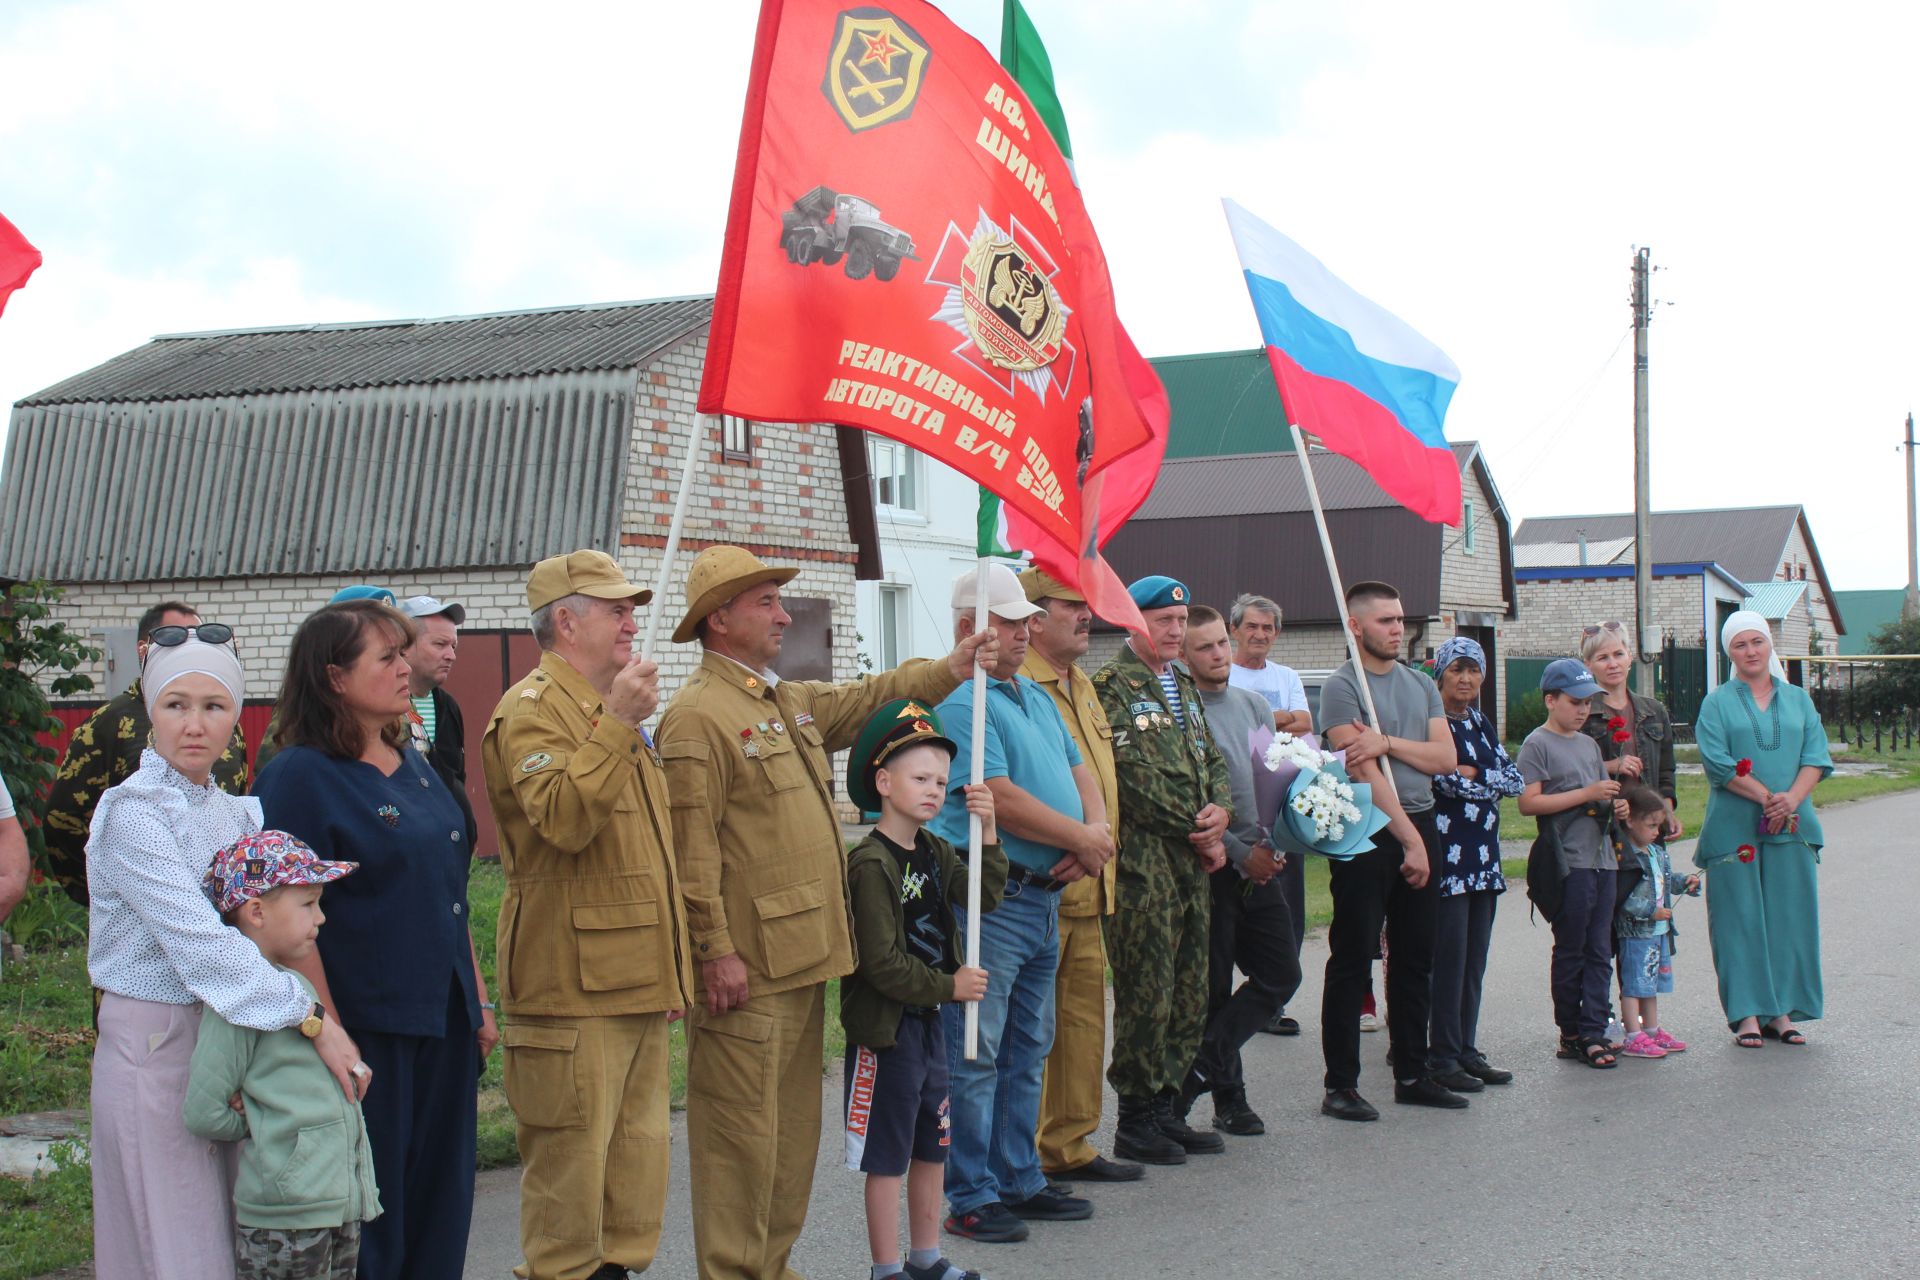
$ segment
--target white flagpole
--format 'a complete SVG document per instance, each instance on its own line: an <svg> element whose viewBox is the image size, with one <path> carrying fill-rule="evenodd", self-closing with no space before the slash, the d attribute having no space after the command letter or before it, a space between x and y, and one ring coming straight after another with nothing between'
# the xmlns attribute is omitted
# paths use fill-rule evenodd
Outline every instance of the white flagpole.
<svg viewBox="0 0 1920 1280"><path fill-rule="evenodd" d="M979 817L968 812L968 885L966 914L965 965L979 968L979 951L983 830ZM984 666L976 662L973 669L970 782L977 786L983 782L987 682L988 674ZM975 634L983 633L990 624L988 614L988 573L994 561L991 556L980 556L976 568ZM967 1001L964 1006L964 1058L969 1061L977 1060L979 1001Z"/></svg>
<svg viewBox="0 0 1920 1280"><path fill-rule="evenodd" d="M641 655L650 658L654 656L668 589L677 555L695 474L698 470L707 426L717 420L713 415L696 414L689 443L683 463L683 470L666 544L664 548L648 613Z"/></svg>
<svg viewBox="0 0 1920 1280"><path fill-rule="evenodd" d="M1307 489L1332 587L1336 609L1342 611L1342 628L1356 673L1356 679L1369 721L1377 729L1380 723L1355 636L1344 619L1344 589L1310 461L1307 438L1298 425L1289 423L1290 429Z"/></svg>

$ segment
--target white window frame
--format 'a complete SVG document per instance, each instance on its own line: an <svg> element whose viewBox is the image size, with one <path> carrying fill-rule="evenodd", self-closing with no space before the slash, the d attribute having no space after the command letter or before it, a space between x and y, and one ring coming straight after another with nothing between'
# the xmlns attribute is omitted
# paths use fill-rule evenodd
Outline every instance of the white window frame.
<svg viewBox="0 0 1920 1280"><path fill-rule="evenodd" d="M871 433L867 437L870 469L876 506L891 514L902 514L924 519L925 475L920 453L902 442ZM907 490L906 501L889 500L887 494L898 500L902 488ZM883 475L887 488L883 490Z"/></svg>
<svg viewBox="0 0 1920 1280"><path fill-rule="evenodd" d="M753 425L750 420L732 415L723 415L721 424L722 446L721 450L723 462L751 462L753 453Z"/></svg>
<svg viewBox="0 0 1920 1280"><path fill-rule="evenodd" d="M1463 499L1463 524L1462 547L1465 554L1472 555L1477 553L1475 528L1476 524L1475 511L1475 503L1471 498Z"/></svg>
<svg viewBox="0 0 1920 1280"><path fill-rule="evenodd" d="M877 602L877 635L875 639L875 658L877 668L882 671L895 669L911 651L910 622L911 587L906 584L878 583Z"/></svg>

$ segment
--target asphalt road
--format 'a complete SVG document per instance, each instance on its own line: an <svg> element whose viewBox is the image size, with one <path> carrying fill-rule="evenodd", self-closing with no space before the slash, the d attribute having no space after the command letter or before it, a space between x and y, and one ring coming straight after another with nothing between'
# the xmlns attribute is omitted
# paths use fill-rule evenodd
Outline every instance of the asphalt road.
<svg viewBox="0 0 1920 1280"><path fill-rule="evenodd" d="M1265 1137L1228 1140L1228 1151L1126 1186L1081 1188L1098 1206L1088 1222L1036 1226L1026 1244L985 1246L942 1236L950 1257L991 1277L1310 1276L1608 1277L1635 1273L1878 1277L1911 1274L1920 1263L1920 954L1909 905L1920 899L1920 792L1822 811L1829 844L1821 878L1828 1019L1808 1025L1809 1048L1736 1049L1720 1017L1701 903L1682 903L1675 995L1662 999L1662 1022L1693 1047L1663 1061L1625 1060L1612 1072L1556 1061L1546 979L1549 933L1530 923L1522 892L1504 897L1490 963L1480 1045L1519 1079L1457 1113L1393 1106L1384 1034L1365 1036L1363 1090L1385 1113L1377 1124L1346 1124L1319 1116L1321 1066L1315 1029L1325 943L1308 939L1305 984L1293 1007L1310 1025L1300 1039L1257 1038L1246 1053L1250 1100L1269 1126ZM834 1123L840 1088L837 1070L822 1086L826 1127L808 1227L794 1253L795 1266L811 1280L867 1274L859 1176L843 1170ZM503 1280L517 1258L517 1170L481 1175L466 1276ZM665 1236L651 1275L694 1278L683 1124L679 1123Z"/></svg>

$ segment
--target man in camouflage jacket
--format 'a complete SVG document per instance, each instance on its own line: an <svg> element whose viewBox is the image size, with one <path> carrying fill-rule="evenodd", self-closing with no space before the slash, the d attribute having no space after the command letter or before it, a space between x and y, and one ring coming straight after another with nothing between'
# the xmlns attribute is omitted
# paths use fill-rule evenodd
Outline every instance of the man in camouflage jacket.
<svg viewBox="0 0 1920 1280"><path fill-rule="evenodd" d="M138 769L142 751L148 746L152 727L144 702L139 679L94 712L74 731L48 799L43 830L50 875L77 904L87 906L86 849L93 812L103 791L126 780ZM229 794L245 795L250 783L244 734L236 723L233 738L212 766L212 781ZM138 621L136 650L143 664L153 631L162 626L195 626L201 621L196 611L180 602L166 602L148 609Z"/></svg>
<svg viewBox="0 0 1920 1280"><path fill-rule="evenodd" d="M1108 1078L1120 1101L1115 1150L1122 1158L1160 1164L1183 1164L1187 1154L1220 1152L1225 1144L1217 1134L1196 1132L1175 1114L1174 1099L1202 1040L1207 1017L1211 897L1207 873L1225 863L1223 835L1231 815L1229 773L1213 739L1193 680L1171 661L1181 652L1190 595L1183 583L1155 575L1128 587L1148 626L1147 636L1131 635L1125 648L1092 678L1113 733L1113 747L1121 805L1115 915L1111 916L1107 940L1114 984L1114 1046Z"/></svg>

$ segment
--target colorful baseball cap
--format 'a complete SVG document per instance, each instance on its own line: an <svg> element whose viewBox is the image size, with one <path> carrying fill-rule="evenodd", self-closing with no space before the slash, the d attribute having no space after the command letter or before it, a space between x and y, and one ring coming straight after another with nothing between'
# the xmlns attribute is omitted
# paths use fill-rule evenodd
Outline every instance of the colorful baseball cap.
<svg viewBox="0 0 1920 1280"><path fill-rule="evenodd" d="M1127 589L1136 607L1142 610L1191 605L1191 594L1185 584L1175 579L1161 575L1153 575L1136 580Z"/></svg>
<svg viewBox="0 0 1920 1280"><path fill-rule="evenodd" d="M357 870L359 863L320 860L308 845L286 832L267 830L245 836L216 852L203 879L202 889L222 916L273 889L290 885L324 885Z"/></svg>
<svg viewBox="0 0 1920 1280"><path fill-rule="evenodd" d="M879 812L881 803L875 784L875 772L891 756L908 746L928 743L945 749L951 757L957 754L957 745L945 736L939 717L928 703L912 699L895 699L878 708L857 736L848 760L847 793L850 800L864 812Z"/></svg>

